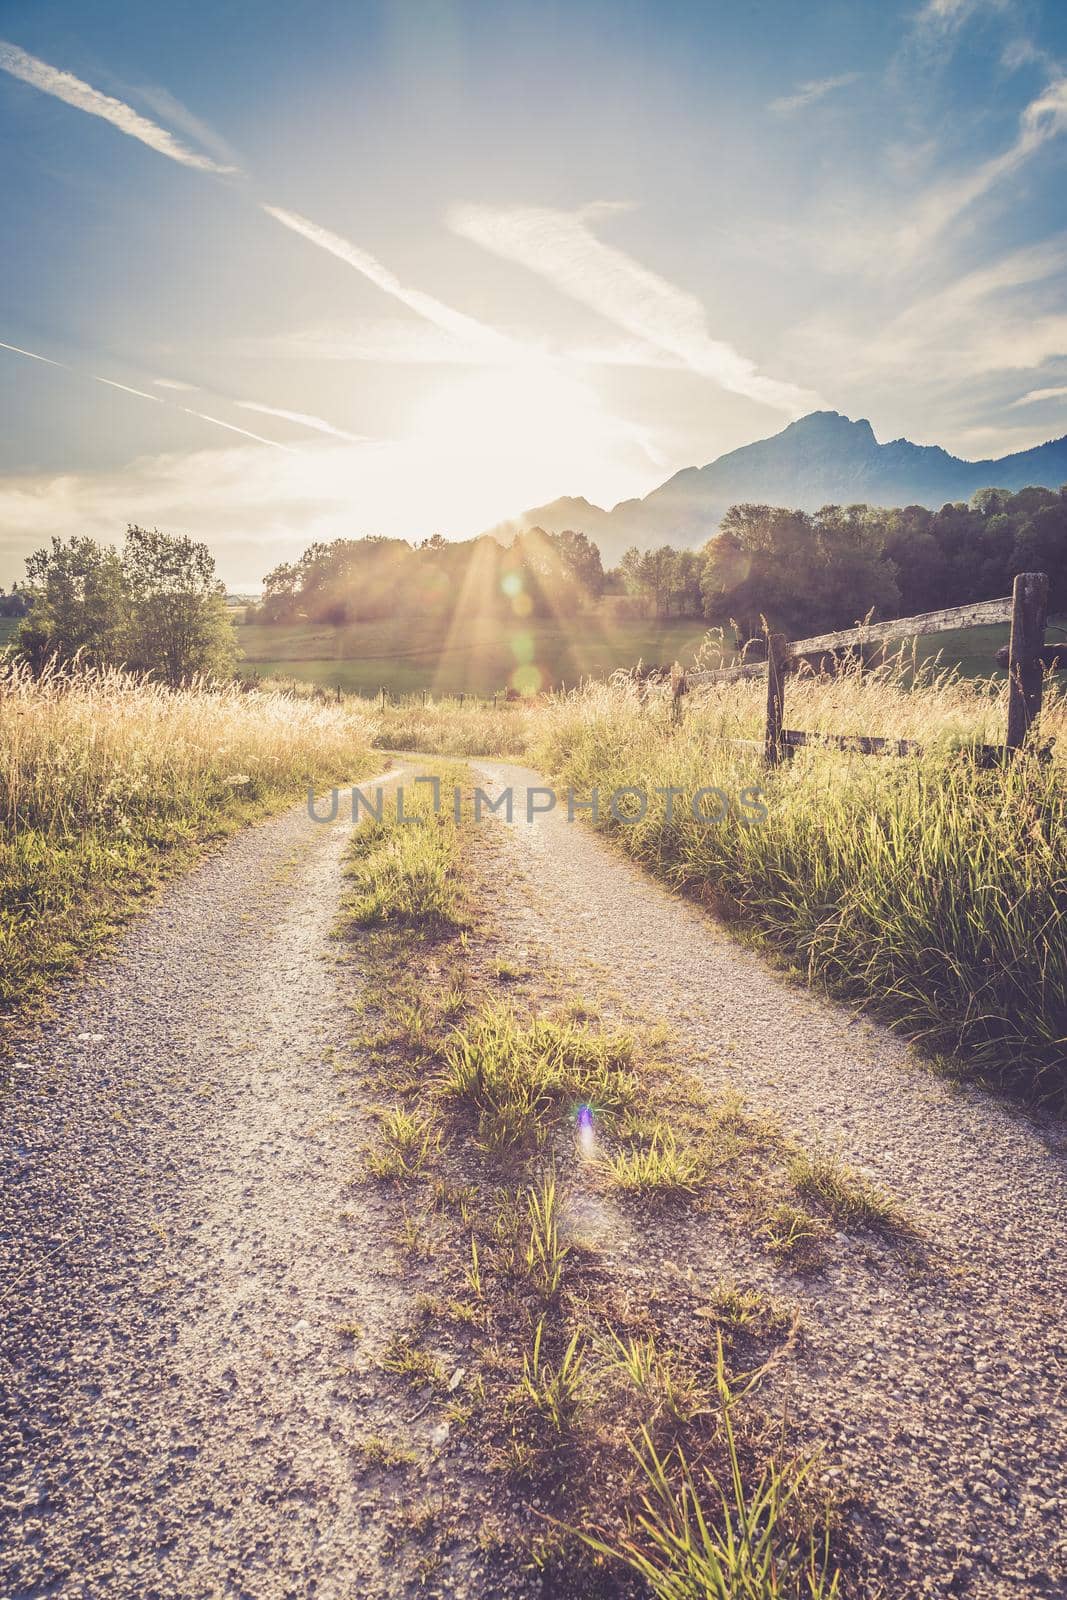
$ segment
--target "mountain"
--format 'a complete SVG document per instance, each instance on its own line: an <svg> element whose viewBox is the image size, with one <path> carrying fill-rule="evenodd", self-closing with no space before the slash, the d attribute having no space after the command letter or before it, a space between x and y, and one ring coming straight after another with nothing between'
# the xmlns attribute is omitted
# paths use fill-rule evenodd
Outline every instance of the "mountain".
<svg viewBox="0 0 1067 1600"><path fill-rule="evenodd" d="M936 446L918 446L903 438L879 445L867 419L854 421L832 410L810 413L773 436L731 451L701 468L684 468L642 499L621 502L608 512L581 498L566 497L532 509L490 531L499 539L509 539L521 529L538 525L550 532L579 528L600 546L605 565L614 564L629 545L649 548L666 542L682 548L701 545L714 533L727 507L741 501L789 506L814 511L827 504L925 505L935 509L949 501L966 500L978 489L992 487L1014 490L1028 486L1058 488L1067 482L1067 436L999 459L967 461Z"/></svg>

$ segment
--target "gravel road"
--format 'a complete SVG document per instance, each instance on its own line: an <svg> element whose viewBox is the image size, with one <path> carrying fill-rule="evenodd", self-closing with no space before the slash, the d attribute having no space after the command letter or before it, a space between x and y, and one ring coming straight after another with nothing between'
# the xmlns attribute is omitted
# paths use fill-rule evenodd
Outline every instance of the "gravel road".
<svg viewBox="0 0 1067 1600"><path fill-rule="evenodd" d="M496 896L502 952L517 961L551 960L594 997L613 992L624 1008L671 1019L710 1088L736 1088L810 1148L828 1146L901 1199L933 1245L934 1266L919 1271L840 1236L831 1268L809 1281L791 1275L785 1287L803 1311L807 1351L785 1396L791 1420L815 1442L826 1441L830 1481L854 1483L870 1502L866 1533L881 1545L871 1573L887 1597L967 1595L979 1600L1050 1600L1067 1595L1067 1312L1067 1141L1062 1124L1041 1129L980 1092L955 1088L914 1064L899 1038L781 978L705 914L648 877L618 851L560 809L526 823L526 788L547 781L520 766L478 761L488 792L513 787L515 824L495 823L510 845ZM738 1268L780 1290L764 1260L723 1260L721 1242L690 1228L681 1265L707 1283Z"/></svg>
<svg viewBox="0 0 1067 1600"><path fill-rule="evenodd" d="M352 1177L368 1114L359 1073L334 1074L362 987L359 942L332 943L347 826L311 826L303 807L234 838L162 894L105 956L57 991L54 1020L25 1033L3 1091L3 1198L0 1204L0 1600L190 1600L221 1595L261 1600L527 1594L514 1577L501 1585L463 1553L430 1578L391 1531L413 1493L474 1510L460 1544L474 1552L486 1487L433 1437L436 1414L409 1418L375 1363L389 1337L408 1325L416 1284L392 1244L396 1201ZM793 1422L812 1443L826 1441L830 1480L856 1483L869 1501L865 1534L878 1540L867 1594L1033 1600L1062 1596L1067 1426L1064 1409L1065 1177L1062 1142L976 1092L955 1090L915 1067L894 1037L781 980L695 908L666 892L592 833L557 816L492 828L497 847L478 855L502 950L525 962L549 958L597 998L672 1019L711 1087L735 1086L808 1144L831 1143L905 1201L934 1244L941 1265L920 1271L840 1237L830 1267L815 1279L785 1278L806 1322L805 1359L778 1379ZM697 1216L665 1235L664 1250L701 1285L729 1270L781 1290L783 1274L757 1249L742 1261ZM412 1450L406 1475L370 1458L366 1445L380 1434ZM497 763L479 764L496 780L523 788L535 775ZM616 1261L640 1289L649 1262Z"/></svg>
<svg viewBox="0 0 1067 1600"><path fill-rule="evenodd" d="M57 994L55 1021L24 1038L3 1104L0 1504L0 1596L98 1600L176 1596L349 1597L405 1594L406 1562L387 1539L390 1507L408 1488L367 1465L363 1440L398 1428L396 1393L375 1376L374 1355L410 1314L411 1291L389 1242L388 1202L375 1187L351 1185L363 1114L344 1098L331 1061L353 1028L348 1004L359 991L358 945L331 943L349 826L312 826L303 807L236 837L174 885L124 933L115 951ZM338 1326L357 1323L357 1340L339 1338Z"/></svg>

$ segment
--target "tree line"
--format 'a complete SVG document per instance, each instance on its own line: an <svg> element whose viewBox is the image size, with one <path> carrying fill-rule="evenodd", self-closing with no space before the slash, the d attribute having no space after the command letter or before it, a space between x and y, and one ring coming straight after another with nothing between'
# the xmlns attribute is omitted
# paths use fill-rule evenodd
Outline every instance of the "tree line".
<svg viewBox="0 0 1067 1600"><path fill-rule="evenodd" d="M417 626L428 619L486 615L509 619L572 617L609 596L650 616L692 618L736 631L739 645L762 631L763 619L792 638L847 627L870 614L881 621L1008 594L1015 573L1036 569L1049 574L1051 612L1067 613L1067 486L1057 492L1033 487L1014 493L990 489L936 511L921 507L827 506L814 513L749 503L732 506L701 550L628 549L615 569L605 572L598 547L579 529L552 534L533 527L504 547L489 535L454 543L438 535L418 543L376 536L313 544L296 562L279 565L265 577L262 599L247 611L248 621L339 625L403 616ZM0 599L0 614L21 617L13 647L38 671L50 659L148 671L170 683L233 673L237 653L223 588L206 544L130 525L121 551L87 538L55 539L27 559L27 582Z"/></svg>
<svg viewBox="0 0 1067 1600"><path fill-rule="evenodd" d="M487 535L470 541L450 542L438 534L416 545L397 538L340 539L310 546L296 562L281 564L265 576L262 601L246 613L246 620L268 623L308 621L339 626L401 615L422 618L458 614L544 617L570 615L600 598L605 580L598 548L582 532L547 533L538 528L519 534L508 548Z"/></svg>

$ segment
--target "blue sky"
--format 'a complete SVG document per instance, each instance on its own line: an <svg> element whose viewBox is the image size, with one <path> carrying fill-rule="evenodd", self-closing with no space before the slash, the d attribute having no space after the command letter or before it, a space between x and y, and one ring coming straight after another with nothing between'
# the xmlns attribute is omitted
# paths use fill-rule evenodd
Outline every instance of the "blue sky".
<svg viewBox="0 0 1067 1600"><path fill-rule="evenodd" d="M54 532L119 537L128 519L208 538L229 582L248 585L313 539L365 533L468 535L523 507L569 492L609 505L823 405L872 420L877 436L941 443L968 457L994 456L1067 432L1067 6L1003 0L915 0L911 3L569 4L420 0L389 4L37 4L0 4L0 167L5 232L0 347L0 584L20 575L22 557Z"/></svg>

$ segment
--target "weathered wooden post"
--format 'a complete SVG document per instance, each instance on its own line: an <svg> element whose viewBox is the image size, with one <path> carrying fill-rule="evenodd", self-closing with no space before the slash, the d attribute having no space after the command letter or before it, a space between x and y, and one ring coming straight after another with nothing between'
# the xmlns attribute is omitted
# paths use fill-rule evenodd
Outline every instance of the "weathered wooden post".
<svg viewBox="0 0 1067 1600"><path fill-rule="evenodd" d="M1041 707L1043 678L1042 653L1047 619L1048 575L1041 573L1020 573L1013 582L1011 628L1008 660L1009 690L1006 745L1006 754L1019 749L1023 746L1029 728L1039 715Z"/></svg>
<svg viewBox="0 0 1067 1600"><path fill-rule="evenodd" d="M764 758L767 764L773 766L779 764L782 758L781 736L783 724L784 688L789 656L786 648L787 642L784 635L768 633L766 637L767 643L767 701Z"/></svg>
<svg viewBox="0 0 1067 1600"><path fill-rule="evenodd" d="M679 662L675 661L671 668L672 718L673 723L678 724L682 721L683 707L683 698L688 691L688 687L686 675Z"/></svg>

